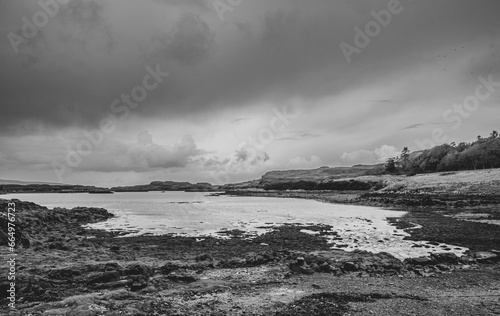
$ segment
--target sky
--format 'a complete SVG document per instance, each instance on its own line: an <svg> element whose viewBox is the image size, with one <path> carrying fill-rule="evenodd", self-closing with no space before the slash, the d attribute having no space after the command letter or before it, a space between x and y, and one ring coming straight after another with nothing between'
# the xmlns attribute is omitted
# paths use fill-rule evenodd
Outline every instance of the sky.
<svg viewBox="0 0 500 316"><path fill-rule="evenodd" d="M0 0L0 179L55 182L105 186L143 184L158 180L222 183L256 180L267 171L381 163L408 147L413 151L451 142L471 141L500 128L500 0L414 0L128 0Z"/></svg>

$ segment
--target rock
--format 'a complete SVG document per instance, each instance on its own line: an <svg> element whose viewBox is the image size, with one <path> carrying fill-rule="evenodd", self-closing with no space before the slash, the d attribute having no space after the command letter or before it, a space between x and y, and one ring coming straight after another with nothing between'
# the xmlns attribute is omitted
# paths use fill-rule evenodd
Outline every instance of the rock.
<svg viewBox="0 0 500 316"><path fill-rule="evenodd" d="M172 263L168 262L170 263L166 263L164 266L160 267L160 269L161 273L165 274L169 274L174 271L178 270L180 267L179 265Z"/></svg>
<svg viewBox="0 0 500 316"><path fill-rule="evenodd" d="M384 274L392 276L394 276L398 275L398 271L391 269L386 269L384 272Z"/></svg>
<svg viewBox="0 0 500 316"><path fill-rule="evenodd" d="M76 276L82 275L81 271L77 270L77 269L73 267L71 268L67 268L57 269L51 270L48 274L48 276L52 279L62 279L66 280L67 279L71 279Z"/></svg>
<svg viewBox="0 0 500 316"><path fill-rule="evenodd" d="M169 279L176 282L183 282L190 283L195 282L199 280L198 276L196 275L194 271L187 270L185 271L175 271L169 274L167 277Z"/></svg>
<svg viewBox="0 0 500 316"><path fill-rule="evenodd" d="M215 259L209 254L203 254L196 256L195 260L199 262L200 261L212 261Z"/></svg>
<svg viewBox="0 0 500 316"><path fill-rule="evenodd" d="M460 263L462 263L468 265L476 263L476 261L473 257L469 256L463 256L459 259Z"/></svg>
<svg viewBox="0 0 500 316"><path fill-rule="evenodd" d="M308 265L306 264L299 267L299 269L300 273L309 275L314 274L314 270Z"/></svg>
<svg viewBox="0 0 500 316"><path fill-rule="evenodd" d="M331 265L327 263L329 262L326 262L319 265L319 268L321 272L330 273L337 271L338 270Z"/></svg>
<svg viewBox="0 0 500 316"><path fill-rule="evenodd" d="M109 262L104 265L104 271L112 271L123 270L121 266L118 263L114 262Z"/></svg>
<svg viewBox="0 0 500 316"><path fill-rule="evenodd" d="M459 258L456 254L452 253L433 253L432 255L431 253L431 258L437 263L457 264L459 262Z"/></svg>
<svg viewBox="0 0 500 316"><path fill-rule="evenodd" d="M296 273L303 274L314 274L315 270L308 265L305 261L303 257L297 257L296 261L290 264L289 266L292 271ZM315 265L319 271L319 266Z"/></svg>
<svg viewBox="0 0 500 316"><path fill-rule="evenodd" d="M119 280L121 274L117 271L108 271L106 272L98 273L93 275L87 279L87 284L105 283Z"/></svg>
<svg viewBox="0 0 500 316"><path fill-rule="evenodd" d="M319 265L315 263L312 263L308 266L310 266L310 268L316 272L321 272Z"/></svg>
<svg viewBox="0 0 500 316"><path fill-rule="evenodd" d="M368 268L368 266L367 265L363 263L359 263L358 265L358 269L362 271L366 271Z"/></svg>
<svg viewBox="0 0 500 316"><path fill-rule="evenodd" d="M148 280L146 279L139 279L135 281L131 284L130 290L133 292L141 290L147 287L148 285Z"/></svg>
<svg viewBox="0 0 500 316"><path fill-rule="evenodd" d="M425 277L433 276L432 275L432 273L426 272L426 271L422 269L418 269L414 271L416 272L415 273L420 276Z"/></svg>
<svg viewBox="0 0 500 316"><path fill-rule="evenodd" d="M267 262L268 262L268 258L266 258L262 255L251 252L245 256L245 261L247 265L251 266L255 266L263 264Z"/></svg>
<svg viewBox="0 0 500 316"><path fill-rule="evenodd" d="M425 257L411 258L409 258L405 259L405 263L408 263L414 265L418 265L422 266L427 265L431 265L435 263L431 258L427 257L423 256Z"/></svg>
<svg viewBox="0 0 500 316"><path fill-rule="evenodd" d="M113 282L101 283L95 286L94 288L99 289L115 289L123 287L130 286L134 281L130 279L123 279L125 280L121 280Z"/></svg>
<svg viewBox="0 0 500 316"><path fill-rule="evenodd" d="M475 252L474 254L473 252L473 257L479 262L497 261L498 260L498 256L495 254L491 252Z"/></svg>
<svg viewBox="0 0 500 316"><path fill-rule="evenodd" d="M54 243L50 243L48 246L49 249L57 250L68 251L69 249L68 247L61 242L52 242Z"/></svg>
<svg viewBox="0 0 500 316"><path fill-rule="evenodd" d="M228 259L225 264L226 266L231 267L239 267L244 266L247 262L245 259L237 257L233 257L233 258Z"/></svg>
<svg viewBox="0 0 500 316"><path fill-rule="evenodd" d="M133 265L126 267L123 273L128 276L129 275L144 275L148 276L152 274L152 269L147 266L139 264L135 264L137 265Z"/></svg>
<svg viewBox="0 0 500 316"><path fill-rule="evenodd" d="M342 267L343 267L344 270L348 272L354 272L359 270L358 266L355 263L351 262L345 262Z"/></svg>
<svg viewBox="0 0 500 316"><path fill-rule="evenodd" d="M441 263L439 264L437 264L436 267L437 268L441 271L449 271L451 270L449 266Z"/></svg>
<svg viewBox="0 0 500 316"><path fill-rule="evenodd" d="M46 310L43 314L43 315L52 316L64 316L68 315L68 311L69 312L67 308L63 308L65 309L56 309Z"/></svg>

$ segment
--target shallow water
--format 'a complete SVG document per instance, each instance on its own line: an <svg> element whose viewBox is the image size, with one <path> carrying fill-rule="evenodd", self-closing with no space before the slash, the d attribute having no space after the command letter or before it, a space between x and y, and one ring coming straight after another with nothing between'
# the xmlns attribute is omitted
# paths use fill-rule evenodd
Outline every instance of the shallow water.
<svg viewBox="0 0 500 316"><path fill-rule="evenodd" d="M345 250L350 251L357 249L375 252L388 252L401 259L426 255L432 252L453 252L460 256L467 248L452 246L443 244L435 246L426 243L403 240L407 233L389 224L386 218L403 216L404 212L387 210L373 207L324 203L311 200L286 198L211 196L205 193L173 192L133 192L109 194L8 194L2 198L15 198L36 203L50 208L57 207L70 208L80 206L105 208L117 216L105 222L88 225L88 227L127 232L127 236L150 234L156 235L171 234L186 236L221 236L218 232L224 229L237 229L256 234L264 233L269 230L261 227L286 223L313 224L330 224L343 240L330 240L333 248L341 247ZM303 231L310 234L315 232Z"/></svg>

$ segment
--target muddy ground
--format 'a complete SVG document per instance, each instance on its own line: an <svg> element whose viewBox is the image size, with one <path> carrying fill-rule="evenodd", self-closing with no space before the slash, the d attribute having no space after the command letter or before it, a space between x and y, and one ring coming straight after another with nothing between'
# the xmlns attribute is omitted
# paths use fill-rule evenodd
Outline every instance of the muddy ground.
<svg viewBox="0 0 500 316"><path fill-rule="evenodd" d="M17 315L319 315L500 315L500 226L462 220L453 216L463 212L479 214L481 219L499 219L499 196L371 193L351 194L346 195L317 193L322 196L304 196L320 200L380 206L408 211L407 215L390 221L396 226L409 229L410 239L454 244L470 248L469 252L461 258L447 253L401 261L385 253L376 254L360 251L350 252L331 250L324 237L335 237L335 227L320 225L309 226L291 225L268 227L270 232L253 239L239 231L230 231L231 239L197 238L164 236L120 237L116 234L80 228L82 224L104 220L112 215L101 209L83 208L68 210L61 209L49 210L31 203L15 201L17 215L16 302L14 311L7 308L8 301L2 296L0 313ZM2 259L1 292L6 293L9 288L7 260L12 256L6 246L0 246ZM0 200L2 233L6 224L5 214L7 202ZM317 235L302 233L301 229L316 231ZM422 225L421 229L412 229L416 224ZM6 242L3 234L0 243Z"/></svg>

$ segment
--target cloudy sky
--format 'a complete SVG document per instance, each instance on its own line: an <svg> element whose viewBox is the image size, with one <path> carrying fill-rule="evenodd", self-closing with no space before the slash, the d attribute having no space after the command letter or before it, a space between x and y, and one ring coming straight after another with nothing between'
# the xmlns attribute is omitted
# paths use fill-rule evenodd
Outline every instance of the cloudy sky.
<svg viewBox="0 0 500 316"><path fill-rule="evenodd" d="M108 186L145 183L162 180L221 183L255 179L268 170L378 163L395 154L405 146L415 150L446 142L470 141L500 127L500 0L420 0L214 0L0 0L0 179L59 182Z"/></svg>

